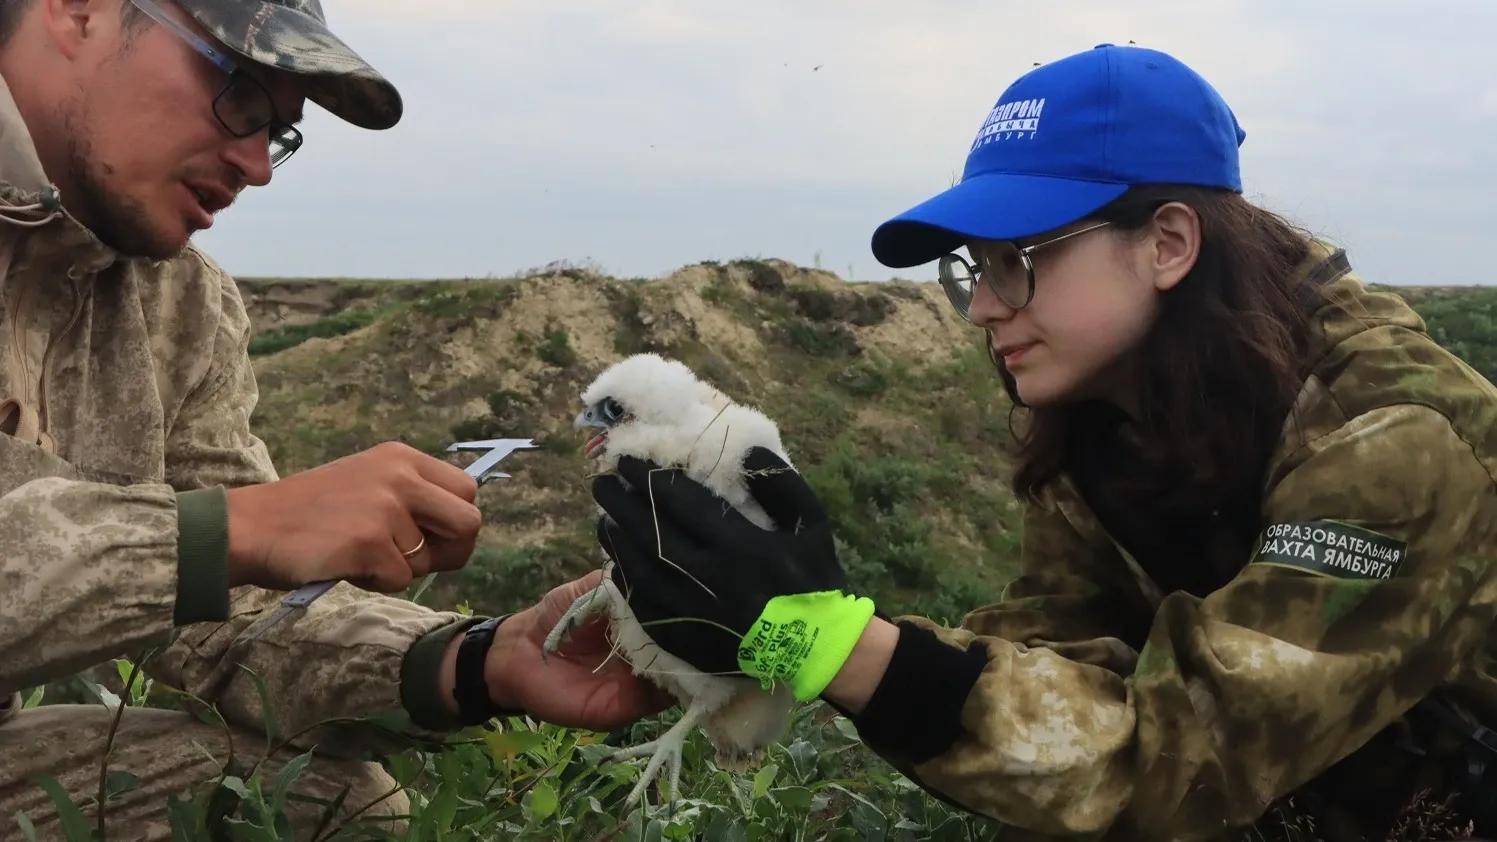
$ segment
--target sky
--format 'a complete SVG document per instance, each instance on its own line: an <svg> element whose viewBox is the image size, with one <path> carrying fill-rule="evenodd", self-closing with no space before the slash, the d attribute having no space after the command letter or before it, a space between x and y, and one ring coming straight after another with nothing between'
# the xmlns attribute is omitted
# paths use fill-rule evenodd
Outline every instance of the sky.
<svg viewBox="0 0 1497 842"><path fill-rule="evenodd" d="M357 129L309 106L304 145L267 187L251 189L196 240L236 276L501 277L558 260L586 263L621 277L655 277L706 259L779 258L861 280L934 279L934 264L896 272L874 261L868 242L876 225L952 184L982 119L1008 85L1032 67L1106 42L1151 47L1174 55L1206 77L1229 103L1247 134L1240 156L1247 197L1343 245L1366 280L1392 284L1487 284L1497 278L1487 253L1497 216L1497 3L1468 0L1311 0L1030 0L421 0L321 0L333 29L400 88L407 108L401 124L383 133Z"/></svg>

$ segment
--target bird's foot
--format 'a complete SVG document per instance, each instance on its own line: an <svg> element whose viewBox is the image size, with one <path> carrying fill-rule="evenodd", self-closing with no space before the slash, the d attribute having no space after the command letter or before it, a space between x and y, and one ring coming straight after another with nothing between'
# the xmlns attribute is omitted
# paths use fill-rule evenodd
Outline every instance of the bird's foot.
<svg viewBox="0 0 1497 842"><path fill-rule="evenodd" d="M674 729L658 739L616 752L610 759L615 762L651 754L650 760L625 802L626 808L631 808L639 802L650 785L663 769L666 774L669 804L673 805L677 797L682 760L685 731L676 733Z"/></svg>
<svg viewBox="0 0 1497 842"><path fill-rule="evenodd" d="M694 699L681 717L668 731L655 740L618 751L610 759L616 762L648 754L652 755L639 780L625 801L626 808L632 808L640 799L649 785L665 766L667 775L670 803L673 807L678 792L684 743L690 730L698 725L708 712L708 708Z"/></svg>
<svg viewBox="0 0 1497 842"><path fill-rule="evenodd" d="M543 662L568 638L572 631L581 626L602 604L601 600L605 599L601 585L578 597L568 608L547 636L541 650L541 657Z"/></svg>

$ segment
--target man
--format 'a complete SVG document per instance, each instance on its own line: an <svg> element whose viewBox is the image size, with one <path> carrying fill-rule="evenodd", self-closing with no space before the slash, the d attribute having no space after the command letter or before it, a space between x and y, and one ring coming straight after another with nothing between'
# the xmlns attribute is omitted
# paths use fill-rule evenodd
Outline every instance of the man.
<svg viewBox="0 0 1497 842"><path fill-rule="evenodd" d="M154 679L215 704L229 731L177 711L127 709L112 743L107 768L131 772L141 783L108 805L108 825L139 838L167 838L166 798L218 777L231 751L247 766L264 754L266 716L254 681L264 679L282 738L335 718L393 714L407 736L438 736L510 709L566 725L609 729L665 707L665 698L637 684L625 666L593 673L607 651L599 628L584 636L573 660L539 661L539 643L567 604L595 581L591 577L559 587L538 604L496 626L388 596L430 571L451 571L466 564L480 525L475 481L449 463L390 443L281 480L248 423L258 394L246 349L250 325L233 280L187 241L247 186L262 186L303 140L296 127L307 99L352 124L379 131L397 123L403 107L396 89L328 30L318 0L0 0L0 431L0 734L0 825L23 811L44 835L60 833L56 811L35 778L53 775L79 805L94 796L113 713L100 705L20 708L18 692L148 648ZM344 797L344 813L399 816L409 803L367 752L405 746L380 727L314 729L264 768L267 772L316 742L321 753L301 777L298 789L316 798ZM327 579L345 580L301 612L271 626L283 590ZM291 801L300 834L319 808Z"/></svg>

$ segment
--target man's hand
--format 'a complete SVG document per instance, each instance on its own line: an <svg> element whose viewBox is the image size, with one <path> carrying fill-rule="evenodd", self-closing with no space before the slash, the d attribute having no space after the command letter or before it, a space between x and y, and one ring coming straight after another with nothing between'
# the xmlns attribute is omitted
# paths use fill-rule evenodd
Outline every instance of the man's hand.
<svg viewBox="0 0 1497 842"><path fill-rule="evenodd" d="M523 708L531 717L558 725L608 731L670 707L675 701L667 692L633 674L628 662L615 653L610 659L606 614L595 615L571 634L567 642L543 662L541 651L545 638L576 598L598 586L601 570L553 589L537 604L501 622L486 662L486 678L492 700L501 706Z"/></svg>
<svg viewBox="0 0 1497 842"><path fill-rule="evenodd" d="M418 575L461 568L473 552L482 517L475 504L477 481L459 468L400 443L389 442L271 483L228 490L229 586L249 584L276 590L290 590L315 581L344 580L368 590L390 593L405 589Z"/></svg>

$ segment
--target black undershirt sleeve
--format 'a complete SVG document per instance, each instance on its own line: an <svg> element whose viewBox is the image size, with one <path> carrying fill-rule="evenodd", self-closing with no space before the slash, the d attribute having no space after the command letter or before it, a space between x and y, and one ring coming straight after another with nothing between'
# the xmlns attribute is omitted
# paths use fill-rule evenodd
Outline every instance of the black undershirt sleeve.
<svg viewBox="0 0 1497 842"><path fill-rule="evenodd" d="M864 743L877 752L893 754L918 764L947 751L962 733L961 715L965 702L987 664L987 655L980 643L961 650L941 641L933 632L906 622L896 624L901 633L886 671L862 712L854 716L835 704L831 705L852 721Z"/></svg>

